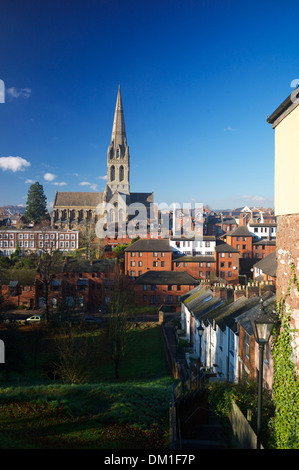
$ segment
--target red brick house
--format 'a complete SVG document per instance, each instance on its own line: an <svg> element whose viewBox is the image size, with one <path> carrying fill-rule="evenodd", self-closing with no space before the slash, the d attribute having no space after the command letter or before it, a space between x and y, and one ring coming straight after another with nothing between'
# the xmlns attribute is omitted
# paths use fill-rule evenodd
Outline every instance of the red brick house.
<svg viewBox="0 0 299 470"><path fill-rule="evenodd" d="M172 263L172 271L184 271L192 276L197 279L212 279L216 277L217 273L217 267L216 260L214 256L182 256L173 258Z"/></svg>
<svg viewBox="0 0 299 470"><path fill-rule="evenodd" d="M253 235L246 226L239 226L239 227L225 234L221 238L225 240L227 244L238 250L241 258L252 258L253 254L253 250L252 246L253 240Z"/></svg>
<svg viewBox="0 0 299 470"><path fill-rule="evenodd" d="M266 257L270 254L276 251L276 240L260 240L256 242L253 242L253 257L257 259L261 259Z"/></svg>
<svg viewBox="0 0 299 470"><path fill-rule="evenodd" d="M35 305L35 293L36 289L35 282L35 271L24 269L20 270L0 269L0 286L1 308L2 310L13 309L24 306L25 308L32 309Z"/></svg>
<svg viewBox="0 0 299 470"><path fill-rule="evenodd" d="M125 249L125 271L126 275L135 278L142 275L148 271L171 271L172 267L172 250L169 244L169 239L140 239Z"/></svg>
<svg viewBox="0 0 299 470"><path fill-rule="evenodd" d="M223 242L222 240L218 240L215 248L216 270L216 276L226 281L231 284L237 284L239 281L239 260L240 254L238 249L228 244Z"/></svg>
<svg viewBox="0 0 299 470"><path fill-rule="evenodd" d="M200 283L200 282L185 272L163 271L149 271L138 277L135 281L136 303L140 305L166 305L180 312L181 304L181 297Z"/></svg>
<svg viewBox="0 0 299 470"><path fill-rule="evenodd" d="M57 311L65 307L97 309L102 305L105 305L109 299L111 285L113 285L115 267L116 263L116 259L105 259L92 262L85 260L71 260L66 263L62 263L48 279L47 281L41 279L40 275L33 270L14 270L6 269L0 270L0 287L1 307L3 310L14 309L22 306L29 309L40 308L44 306L47 297L46 288L48 291L48 303L50 310Z"/></svg>
<svg viewBox="0 0 299 470"><path fill-rule="evenodd" d="M62 268L55 273L49 281L48 292L48 297L49 307L56 309L65 306L76 308L98 309L101 305L105 305L108 301L109 295L109 290L114 278L115 259L104 259L99 261L77 260L71 260L64 264ZM35 304L38 308L44 306L45 298L45 284L37 274L36 287L36 297Z"/></svg>

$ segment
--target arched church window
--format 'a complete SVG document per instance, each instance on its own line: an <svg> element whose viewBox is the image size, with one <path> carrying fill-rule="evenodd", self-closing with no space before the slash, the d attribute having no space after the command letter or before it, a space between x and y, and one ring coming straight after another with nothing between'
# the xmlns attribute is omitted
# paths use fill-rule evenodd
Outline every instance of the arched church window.
<svg viewBox="0 0 299 470"><path fill-rule="evenodd" d="M113 181L115 180L115 169L114 165L113 165L110 170L110 180Z"/></svg>
<svg viewBox="0 0 299 470"><path fill-rule="evenodd" d="M109 221L112 222L113 222L114 218L114 210L112 209L110 209L109 214Z"/></svg>
<svg viewBox="0 0 299 470"><path fill-rule="evenodd" d="M124 179L124 167L122 166L120 166L119 173L119 177L120 181L123 181Z"/></svg>
<svg viewBox="0 0 299 470"><path fill-rule="evenodd" d="M120 154L120 150L118 148L116 151L116 158L119 158Z"/></svg>

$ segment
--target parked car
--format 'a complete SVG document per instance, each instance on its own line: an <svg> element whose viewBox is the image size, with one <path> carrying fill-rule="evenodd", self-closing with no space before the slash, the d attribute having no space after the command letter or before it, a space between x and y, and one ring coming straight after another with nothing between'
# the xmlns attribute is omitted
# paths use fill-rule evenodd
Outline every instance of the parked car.
<svg viewBox="0 0 299 470"><path fill-rule="evenodd" d="M98 318L91 316L86 316L83 318L83 322L89 323L92 324L98 324L102 323L102 320Z"/></svg>
<svg viewBox="0 0 299 470"><path fill-rule="evenodd" d="M28 323L32 323L41 322L43 320L43 316L41 315L34 315L30 317L25 320Z"/></svg>

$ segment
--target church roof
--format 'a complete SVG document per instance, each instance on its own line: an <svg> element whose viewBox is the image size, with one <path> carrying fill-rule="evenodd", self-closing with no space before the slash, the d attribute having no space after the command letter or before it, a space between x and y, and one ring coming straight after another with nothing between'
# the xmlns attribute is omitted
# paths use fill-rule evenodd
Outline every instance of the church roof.
<svg viewBox="0 0 299 470"><path fill-rule="evenodd" d="M154 201L154 194L153 192L151 193L130 193L127 200L128 202L128 204L139 203L145 204L145 205Z"/></svg>
<svg viewBox="0 0 299 470"><path fill-rule="evenodd" d="M82 207L95 207L103 201L103 193L93 192L57 192L55 198L54 204L54 208L57 207L77 207L75 206Z"/></svg>

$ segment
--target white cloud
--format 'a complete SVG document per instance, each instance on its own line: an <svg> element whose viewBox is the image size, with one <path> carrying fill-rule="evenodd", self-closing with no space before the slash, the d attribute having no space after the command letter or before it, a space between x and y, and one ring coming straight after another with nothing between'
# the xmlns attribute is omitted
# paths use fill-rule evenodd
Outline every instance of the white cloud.
<svg viewBox="0 0 299 470"><path fill-rule="evenodd" d="M265 197L261 196L256 196L245 195L241 196L241 198L249 201L259 202L263 202L267 200Z"/></svg>
<svg viewBox="0 0 299 470"><path fill-rule="evenodd" d="M65 182L55 182L51 184L59 186L64 186L68 184Z"/></svg>
<svg viewBox="0 0 299 470"><path fill-rule="evenodd" d="M78 183L82 186L91 186L89 187L95 191L97 190L97 184L92 183L85 181Z"/></svg>
<svg viewBox="0 0 299 470"><path fill-rule="evenodd" d="M28 168L31 164L27 160L21 157L17 156L17 157L10 156L8 157L0 157L0 168L4 171L5 171L9 170L14 172L19 171L23 171L27 166Z"/></svg>
<svg viewBox="0 0 299 470"><path fill-rule="evenodd" d="M27 179L26 178L25 183L29 183L30 184L35 183L35 181L31 179Z"/></svg>
<svg viewBox="0 0 299 470"><path fill-rule="evenodd" d="M103 180L107 180L107 175L103 176L96 177L99 179Z"/></svg>
<svg viewBox="0 0 299 470"><path fill-rule="evenodd" d="M6 93L9 97L13 98L17 98L16 99L20 97L23 98L29 98L31 94L31 89L27 88L21 88L11 87L6 89Z"/></svg>
<svg viewBox="0 0 299 470"><path fill-rule="evenodd" d="M45 173L44 175L44 179L47 181L53 181L56 177L57 176L51 173Z"/></svg>
<svg viewBox="0 0 299 470"><path fill-rule="evenodd" d="M226 127L225 126L224 131L236 131L236 129L231 127L232 126L227 126L229 127Z"/></svg>

